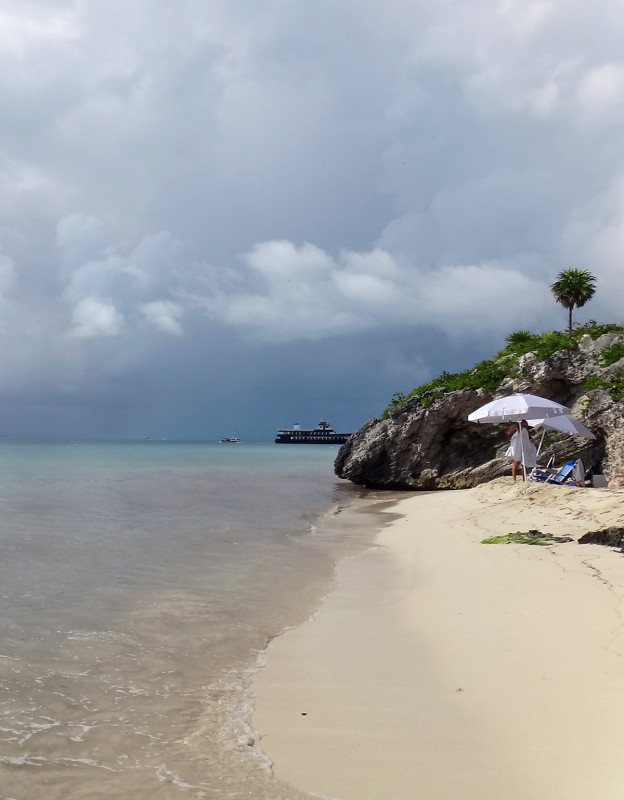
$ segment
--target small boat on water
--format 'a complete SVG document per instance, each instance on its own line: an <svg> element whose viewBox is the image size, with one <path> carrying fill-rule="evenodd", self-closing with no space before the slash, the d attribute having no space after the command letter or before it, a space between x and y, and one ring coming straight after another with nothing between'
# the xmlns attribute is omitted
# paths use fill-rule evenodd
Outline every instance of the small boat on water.
<svg viewBox="0 0 624 800"><path fill-rule="evenodd" d="M322 420L315 429L307 430L301 429L300 423L295 423L292 429L279 429L274 443L313 444L344 444L352 434L350 433L337 433L327 422Z"/></svg>
<svg viewBox="0 0 624 800"><path fill-rule="evenodd" d="M240 443L241 440L237 437L225 437L220 439L220 443Z"/></svg>

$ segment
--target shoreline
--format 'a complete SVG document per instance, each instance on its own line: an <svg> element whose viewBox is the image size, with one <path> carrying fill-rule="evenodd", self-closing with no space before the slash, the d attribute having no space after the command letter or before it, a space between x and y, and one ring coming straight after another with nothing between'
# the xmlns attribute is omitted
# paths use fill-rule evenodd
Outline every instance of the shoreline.
<svg viewBox="0 0 624 800"><path fill-rule="evenodd" d="M624 492L524 484L503 479L469 490L408 495L386 509L391 516L365 554L338 563L335 588L312 619L269 643L265 665L252 680L258 745L272 762L275 776L302 791L342 800L412 799L461 800L584 800L591 795L607 800L621 797L624 769L617 760L617 745L624 740L624 556L603 546L556 542L547 546L480 544L488 536L533 528L575 540L586 531L624 523Z"/></svg>

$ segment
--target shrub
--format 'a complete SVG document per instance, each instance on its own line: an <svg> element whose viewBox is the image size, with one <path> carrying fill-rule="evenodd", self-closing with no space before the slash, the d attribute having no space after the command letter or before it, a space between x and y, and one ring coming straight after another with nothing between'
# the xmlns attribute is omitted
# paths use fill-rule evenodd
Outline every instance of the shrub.
<svg viewBox="0 0 624 800"><path fill-rule="evenodd" d="M537 357L541 360L545 360L557 352L565 350L572 350L576 348L580 337L557 331L551 331L541 335L536 352Z"/></svg>
<svg viewBox="0 0 624 800"><path fill-rule="evenodd" d="M521 355L531 351L535 346L538 335L534 334L527 330L520 330L510 334L506 339L507 344L501 353Z"/></svg>
<svg viewBox="0 0 624 800"><path fill-rule="evenodd" d="M624 357L624 341L617 342L613 345L604 349L601 353L601 358L602 362L605 366L609 366L615 363Z"/></svg>
<svg viewBox="0 0 624 800"><path fill-rule="evenodd" d="M573 335L580 333L581 335L588 334L595 340L600 336L607 333L624 333L624 327L615 323L599 324L594 320L589 320L585 325L577 327L573 332Z"/></svg>
<svg viewBox="0 0 624 800"><path fill-rule="evenodd" d="M608 390L612 401L619 402L624 400L624 369L620 368L612 372L607 380L596 375L590 376L585 383L585 390L588 391L599 388L603 388Z"/></svg>
<svg viewBox="0 0 624 800"><path fill-rule="evenodd" d="M583 325L576 325L571 332L552 331L536 334L528 330L520 330L513 332L506 337L506 345L490 360L481 361L472 368L456 373L443 372L436 378L416 388L407 395L399 392L395 393L389 405L382 414L382 419L386 419L391 412L403 406L409 400L415 397L420 406L427 407L446 393L464 388L481 388L494 392L503 380L515 374L517 361L520 356L533 352L539 360L545 361L556 352L576 349L581 338L587 334L594 340L606 333L624 333L624 326L611 323L601 325L591 320ZM612 380L592 385L591 380L602 381L596 376L592 376L586 384L587 391L601 386L610 390L613 399L624 399L624 370L622 370L621 389L619 380L612 375ZM602 356L605 366L609 366L624 356L624 340L604 349ZM617 396L621 390L623 397Z"/></svg>
<svg viewBox="0 0 624 800"><path fill-rule="evenodd" d="M601 378L597 375L593 375L586 379L584 386L584 390L588 392L598 388L607 388L611 385L608 382Z"/></svg>
<svg viewBox="0 0 624 800"><path fill-rule="evenodd" d="M544 360L556 352L567 349L574 349L577 345L580 336L576 337L576 332L569 334L557 331L552 331L541 334L533 334L528 331L518 331L509 335L506 340L508 344L496 356L501 357L511 355L520 356L533 351L540 360Z"/></svg>
<svg viewBox="0 0 624 800"><path fill-rule="evenodd" d="M624 400L624 369L620 368L613 371L611 375L611 385L609 392L612 399L616 402Z"/></svg>
<svg viewBox="0 0 624 800"><path fill-rule="evenodd" d="M481 361L473 367L458 373L451 373L444 371L436 378L418 387L407 395L400 393L395 393L389 405L382 414L382 419L387 419L391 412L403 406L409 399L416 398L420 407L429 407L434 401L443 397L446 393L465 388L483 388L493 392L510 373L513 359L507 357L502 359Z"/></svg>

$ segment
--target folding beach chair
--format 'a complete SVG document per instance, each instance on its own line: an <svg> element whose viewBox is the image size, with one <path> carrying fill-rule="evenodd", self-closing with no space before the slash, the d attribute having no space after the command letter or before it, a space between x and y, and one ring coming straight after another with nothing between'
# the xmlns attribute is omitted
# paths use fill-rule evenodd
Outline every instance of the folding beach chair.
<svg viewBox="0 0 624 800"><path fill-rule="evenodd" d="M548 478L546 482L555 484L562 485L572 478L573 472L578 460L576 459L571 459L566 462L559 470L556 475Z"/></svg>
<svg viewBox="0 0 624 800"><path fill-rule="evenodd" d="M557 474L548 468L538 466L532 469L532 470L528 476L528 480L539 482L547 482Z"/></svg>
<svg viewBox="0 0 624 800"><path fill-rule="evenodd" d="M537 466L533 468L528 477L529 480L540 482L545 482L552 478L557 474L556 470L552 469L552 465L554 462L554 456L551 456L548 461L547 465L545 467Z"/></svg>

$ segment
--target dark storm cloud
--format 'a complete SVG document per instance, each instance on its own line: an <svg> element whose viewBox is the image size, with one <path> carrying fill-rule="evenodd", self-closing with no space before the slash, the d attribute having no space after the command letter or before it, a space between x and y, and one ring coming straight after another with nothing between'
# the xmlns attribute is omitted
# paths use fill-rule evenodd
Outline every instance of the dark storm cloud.
<svg viewBox="0 0 624 800"><path fill-rule="evenodd" d="M379 412L394 391L406 391L443 369L458 369L494 352L513 329L563 327L565 314L553 302L547 286L563 266L590 268L598 278L598 294L578 316L621 321L624 170L622 147L624 64L620 54L624 13L614 1L589 8L579 0L450 0L442 5L420 2L225 2L120 0L9 2L0 11L0 214L0 398L10 430L73 433L128 435L157 430L163 435L223 435L239 424L248 437L293 421L290 416L327 416L348 428Z"/></svg>

